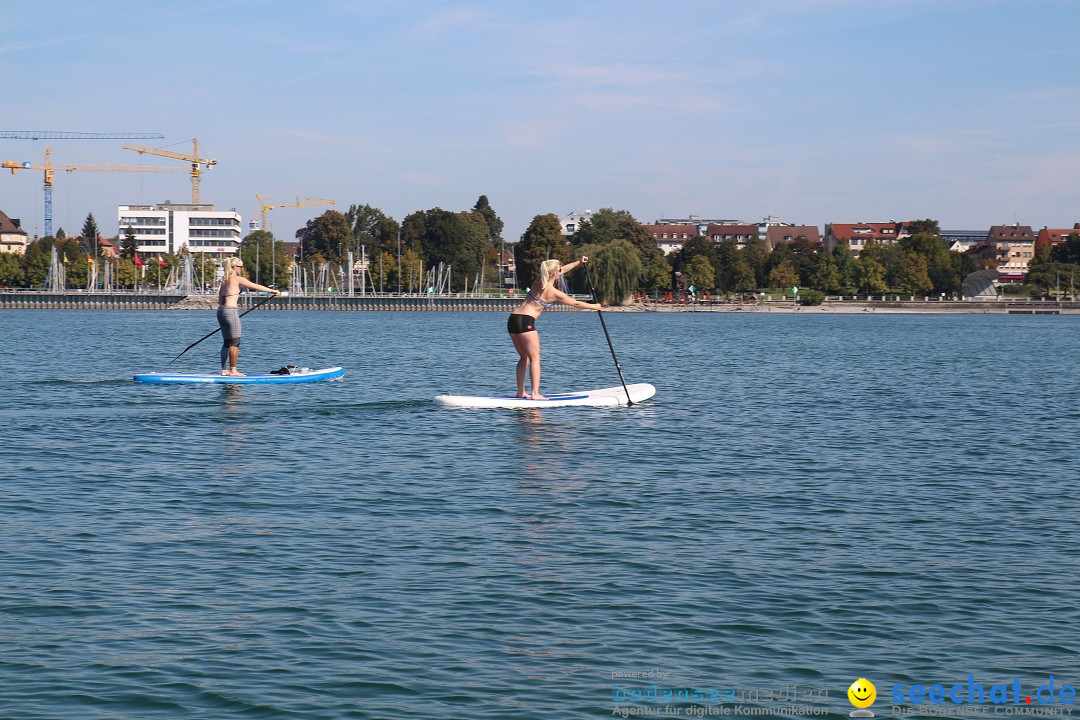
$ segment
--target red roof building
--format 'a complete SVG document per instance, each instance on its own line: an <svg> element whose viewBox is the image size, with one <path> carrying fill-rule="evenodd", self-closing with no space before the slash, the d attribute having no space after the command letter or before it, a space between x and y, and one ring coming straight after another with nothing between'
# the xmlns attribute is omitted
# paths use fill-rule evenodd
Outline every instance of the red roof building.
<svg viewBox="0 0 1080 720"><path fill-rule="evenodd" d="M12 219L0 210L0 252L16 254L24 254L28 243L28 234L22 229L19 219Z"/></svg>
<svg viewBox="0 0 1080 720"><path fill-rule="evenodd" d="M642 224L644 228L653 235L659 248L666 254L670 254L681 249L687 241L699 236L698 226L690 224Z"/></svg>
<svg viewBox="0 0 1080 720"><path fill-rule="evenodd" d="M832 223L825 226L824 246L826 251L830 251L842 240L848 241L852 254L857 257L870 239L882 244L891 244L911 235L907 222L888 221L887 222L849 223Z"/></svg>
<svg viewBox="0 0 1080 720"><path fill-rule="evenodd" d="M1036 237L1035 245L1036 251L1045 246L1053 247L1062 243L1072 234L1080 234L1080 223L1075 223L1072 229L1052 229L1045 227L1039 231Z"/></svg>
<svg viewBox="0 0 1080 720"><path fill-rule="evenodd" d="M817 226L791 226L776 225L767 227L766 240L767 247L770 252L778 245L792 243L802 240L814 245L821 244L821 235Z"/></svg>
<svg viewBox="0 0 1080 720"><path fill-rule="evenodd" d="M705 234L715 243L731 240L735 241L738 247L743 247L748 240L760 238L759 228L758 224L708 224Z"/></svg>
<svg viewBox="0 0 1080 720"><path fill-rule="evenodd" d="M987 236L987 243L996 255L998 271L1003 282L1022 282L1026 276L1029 264L1034 256L1035 244L1035 236L1031 226L1022 226L1017 223L1011 226L1005 225L992 226Z"/></svg>

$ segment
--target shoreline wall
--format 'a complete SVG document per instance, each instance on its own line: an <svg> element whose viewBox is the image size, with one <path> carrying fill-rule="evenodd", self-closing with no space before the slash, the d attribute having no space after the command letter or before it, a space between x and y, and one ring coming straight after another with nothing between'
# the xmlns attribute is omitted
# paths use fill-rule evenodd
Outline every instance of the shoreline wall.
<svg viewBox="0 0 1080 720"><path fill-rule="evenodd" d="M416 295L370 296L325 295L311 296L281 296L261 306L259 311L312 310L355 311L391 310L412 311L491 311L508 312L522 302L522 296L483 297L460 294L435 296ZM10 292L0 294L0 309L75 309L98 310L215 310L218 301L216 295L143 294L125 293L62 293ZM246 295L240 298L239 305L242 311L266 299L266 296Z"/></svg>
<svg viewBox="0 0 1080 720"><path fill-rule="evenodd" d="M789 299L752 303L701 302L695 303L643 303L607 308L605 312L753 312L824 314L830 313L985 314L1080 314L1080 301L1005 299L994 301L952 301L913 299L902 300L893 295L888 300L831 300L817 306L795 306ZM509 312L521 302L521 296L473 296L462 294L446 294L437 296L417 295L351 296L344 295L282 296L262 305L260 310L275 311L300 310L353 311L474 311ZM214 310L217 305L217 295L102 293L0 292L0 309L167 310ZM247 309L266 297L253 295L240 298L240 309ZM549 311L576 311L563 305Z"/></svg>

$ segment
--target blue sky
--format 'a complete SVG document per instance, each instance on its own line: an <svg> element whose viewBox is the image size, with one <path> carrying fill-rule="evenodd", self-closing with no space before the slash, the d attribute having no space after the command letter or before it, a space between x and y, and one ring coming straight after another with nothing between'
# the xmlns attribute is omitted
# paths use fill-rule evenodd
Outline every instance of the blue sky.
<svg viewBox="0 0 1080 720"><path fill-rule="evenodd" d="M946 228L985 228L1002 222L1065 228L1080 220L1080 2L1069 0L980 0L532 1L346 0L22 3L0 0L0 82L5 104L0 129L163 133L152 144L189 152L192 138L220 164L203 175L202 200L256 218L256 192L282 204L303 196L334 199L340 209L366 202L397 218L424 209L466 210L484 193L506 224L504 237L516 240L536 214L612 207L629 211L640 221L688 215L756 221L767 215L802 224L934 217ZM106 234L115 234L115 205L190 200L190 183L184 174L76 173L56 176L53 224L75 234L90 211ZM124 141L0 141L0 159L42 161L45 146L54 147L54 163L182 164L121 149ZM43 227L41 172L0 173L0 208L33 231ZM271 229L283 240L324 208L274 210Z"/></svg>

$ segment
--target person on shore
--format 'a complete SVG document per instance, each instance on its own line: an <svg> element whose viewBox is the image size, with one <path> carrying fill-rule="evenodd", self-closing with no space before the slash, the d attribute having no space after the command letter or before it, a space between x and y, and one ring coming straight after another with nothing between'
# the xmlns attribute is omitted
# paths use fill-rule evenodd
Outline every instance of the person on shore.
<svg viewBox="0 0 1080 720"><path fill-rule="evenodd" d="M563 266L558 259L548 259L541 264L539 275L526 294L526 299L513 310L508 320L507 328L519 358L516 368L517 397L538 400L546 400L540 393L540 343L535 321L543 311L559 303L584 309L601 310L602 304L588 303L573 299L555 287L555 281L563 274L589 261L584 255L578 260ZM531 395L526 395L524 385L527 366L529 370L531 385Z"/></svg>
<svg viewBox="0 0 1080 720"><path fill-rule="evenodd" d="M280 295L280 291L252 282L243 276L243 262L241 258L233 256L225 260L225 274L218 292L219 305L217 309L217 317L223 337L221 352L221 376L241 376L245 375L237 370L238 350L241 338L241 324L238 309L238 300L242 288Z"/></svg>

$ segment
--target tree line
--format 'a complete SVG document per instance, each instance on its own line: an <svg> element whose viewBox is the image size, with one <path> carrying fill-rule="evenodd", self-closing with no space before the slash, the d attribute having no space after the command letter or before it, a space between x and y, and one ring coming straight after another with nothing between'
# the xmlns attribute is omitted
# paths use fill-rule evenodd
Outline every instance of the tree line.
<svg viewBox="0 0 1080 720"><path fill-rule="evenodd" d="M585 293L591 279L602 302L622 302L634 292L656 293L693 289L700 293L735 294L761 290L797 288L831 294L961 294L964 276L980 268L969 255L947 249L936 220L918 220L909 224L910 235L894 243L867 242L856 258L844 237L828 252L821 243L800 239L770 249L759 237L748 240L740 247L732 238L718 242L697 236L669 256L662 253L651 233L627 211L604 207L582 223L572 236L564 235L556 214L536 215L513 249L519 288L530 285L543 261L552 257L566 262L579 255L590 255L590 266L576 270L569 289ZM503 223L484 194L471 209L457 212L436 208L410 213L400 222L370 204L353 204L344 212L329 210L310 220L294 234L299 243L298 263L313 270L329 262L334 277L340 276L352 252L353 263L365 259L371 290L422 292L430 282L433 267L452 267L449 290L501 286L500 265ZM68 285L78 287L89 275L88 257L94 250L88 239L99 235L93 216L89 215L80 238L65 238L64 233L29 244L25 256L0 255L0 285L34 287L43 284L54 244L67 262ZM292 259L271 232L259 229L244 237L239 251L251 276L278 287L287 287ZM1025 289L1046 294L1065 276L1070 282L1080 268L1080 235L1073 235L1061 246L1040 248L1032 262ZM121 258L114 268L114 285L135 284L135 236L129 231L117 239ZM177 265L180 257L165 256L167 268Z"/></svg>

